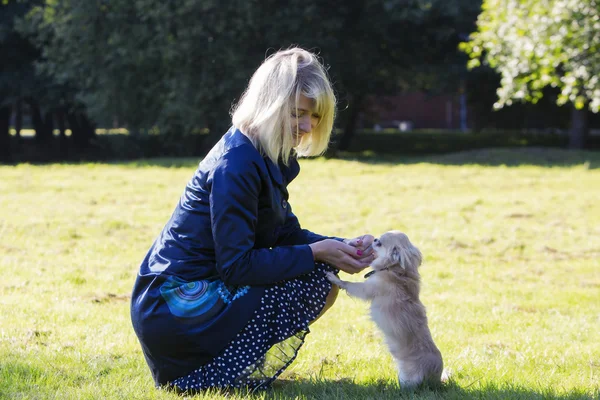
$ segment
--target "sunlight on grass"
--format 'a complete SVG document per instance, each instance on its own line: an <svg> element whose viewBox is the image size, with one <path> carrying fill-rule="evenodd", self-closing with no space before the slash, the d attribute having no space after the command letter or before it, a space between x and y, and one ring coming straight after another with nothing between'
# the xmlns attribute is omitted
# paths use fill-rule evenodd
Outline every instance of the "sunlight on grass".
<svg viewBox="0 0 600 400"><path fill-rule="evenodd" d="M452 376L452 383L440 393L425 390L406 396L398 390L393 363L367 313L367 305L341 294L335 307L311 328L312 332L295 362L270 392L251 395L255 398L365 399L415 398L419 399L464 398L581 399L598 398L600 382L600 174L598 153L564 153L570 162L514 162L508 150L489 152L490 164L470 155L401 159L303 160L301 175L290 185L290 201L303 226L319 233L350 237L369 231L377 235L394 228L405 231L424 254L422 299L427 307L431 331ZM179 395L155 389L129 320L129 296L140 261L169 217L198 161L161 159L119 164L31 165L0 167L0 299L0 398L131 399L181 399ZM246 393L219 394L210 391L195 398L245 398ZM361 281L362 274L345 278Z"/></svg>

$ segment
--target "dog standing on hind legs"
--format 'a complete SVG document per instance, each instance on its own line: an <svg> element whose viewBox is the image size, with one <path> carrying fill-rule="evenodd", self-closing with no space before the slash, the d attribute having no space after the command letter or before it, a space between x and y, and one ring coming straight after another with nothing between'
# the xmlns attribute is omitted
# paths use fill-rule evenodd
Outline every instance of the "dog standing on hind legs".
<svg viewBox="0 0 600 400"><path fill-rule="evenodd" d="M344 282L332 273L326 274L329 280L343 289L351 296L370 301L371 317L384 334L387 345L397 365L399 381L402 389L412 389L422 384L436 386L446 379L443 369L442 357L432 338L427 322L426 311L419 298L420 286L420 277L418 269L422 261L422 256L419 250L412 244L404 233L397 231L392 231L384 234L373 242L374 249L377 256L371 266L374 270L367 274L365 282Z"/></svg>

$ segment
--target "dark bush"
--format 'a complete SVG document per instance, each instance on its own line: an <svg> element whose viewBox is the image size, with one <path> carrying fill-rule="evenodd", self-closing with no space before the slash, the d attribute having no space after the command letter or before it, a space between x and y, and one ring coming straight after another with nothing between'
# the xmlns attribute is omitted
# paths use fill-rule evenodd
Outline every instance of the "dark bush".
<svg viewBox="0 0 600 400"><path fill-rule="evenodd" d="M365 130L353 137L349 150L351 152L371 151L375 153L388 154L437 154L484 148L505 147L548 147L567 148L568 138L566 134L556 133L534 132L503 131L468 133L451 131L395 132L377 132ZM588 149L600 149L600 136L590 136Z"/></svg>
<svg viewBox="0 0 600 400"><path fill-rule="evenodd" d="M208 134L202 133L184 135L169 133L171 134L147 134L139 135L117 134L98 134L88 148L77 148L72 142L71 137L60 138L55 136L51 141L42 147L32 138L11 138L13 162L103 161L139 159L161 157L204 157L203 143ZM500 131L472 133L449 131L377 132L370 130L363 130L356 134L350 145L349 153L369 152L379 154L415 155L448 153L483 148L530 147L543 147L566 148L568 141L566 134L533 132ZM591 135L588 150L600 150L600 135ZM334 143L338 136L334 134ZM335 144L330 147L335 149Z"/></svg>

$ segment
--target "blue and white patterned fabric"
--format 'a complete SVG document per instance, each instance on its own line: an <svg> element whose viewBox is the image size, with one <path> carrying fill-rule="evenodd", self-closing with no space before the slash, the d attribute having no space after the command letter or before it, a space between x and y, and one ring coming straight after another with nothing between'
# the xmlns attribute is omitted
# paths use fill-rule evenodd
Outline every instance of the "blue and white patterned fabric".
<svg viewBox="0 0 600 400"><path fill-rule="evenodd" d="M223 310L230 302L242 296L249 291L249 287L245 286L238 288L227 288L225 284L220 280L207 280L188 282L178 277L171 276L164 282L160 288L160 292L171 312L175 316L196 323L200 323L208 321Z"/></svg>
<svg viewBox="0 0 600 400"><path fill-rule="evenodd" d="M265 389L293 362L309 331L309 323L317 318L325 304L326 298L332 288L331 284L325 277L325 270L338 272L325 264L317 264L317 268L309 274L268 287L264 293L259 307L245 327L217 357L209 363L201 366L186 376L181 377L171 382L170 386L180 391L191 392L212 388L236 388Z"/></svg>

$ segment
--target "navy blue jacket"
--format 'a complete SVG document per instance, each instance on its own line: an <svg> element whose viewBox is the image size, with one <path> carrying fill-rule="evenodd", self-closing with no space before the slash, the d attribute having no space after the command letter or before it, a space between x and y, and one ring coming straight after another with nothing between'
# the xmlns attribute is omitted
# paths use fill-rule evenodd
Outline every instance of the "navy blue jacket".
<svg viewBox="0 0 600 400"><path fill-rule="evenodd" d="M231 128L203 160L187 185L171 217L142 262L132 295L131 314L133 325L157 385L161 385L187 374L213 359L247 323L258 305L265 288L271 284L309 273L316 267L309 244L328 238L301 228L288 202L287 185L298 175L300 167L295 159L290 160L289 166L277 165L258 151L247 137L238 130ZM227 309L207 323L197 324L183 322L172 315L158 290L168 277L176 277L187 282L218 278L231 287L249 286L247 293L228 304Z"/></svg>

